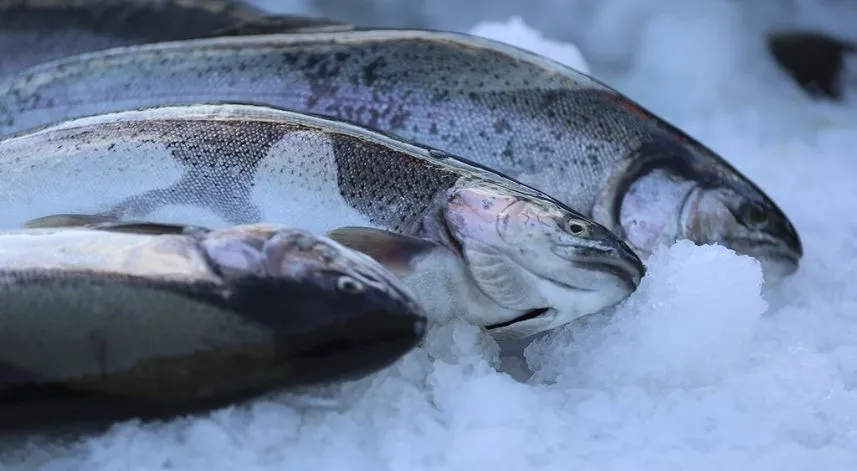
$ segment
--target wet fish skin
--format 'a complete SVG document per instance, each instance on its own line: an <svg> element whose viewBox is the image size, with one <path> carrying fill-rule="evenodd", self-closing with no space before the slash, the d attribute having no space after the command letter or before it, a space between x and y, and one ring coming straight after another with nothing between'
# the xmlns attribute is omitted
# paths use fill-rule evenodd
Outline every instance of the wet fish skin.
<svg viewBox="0 0 857 471"><path fill-rule="evenodd" d="M211 104L153 108L77 119L0 141L0 204L9 209L0 219L0 227L18 227L31 218L60 213L79 213L216 227L265 221L299 223L318 234L343 226L365 226L440 244L464 262L470 286L458 288L490 299L474 303L484 311L471 313L478 326L504 324L505 335L530 335L612 306L634 291L645 271L640 259L611 233L541 192L467 161L417 144L409 143L341 121L265 107L230 104ZM421 267L441 272L450 265Z"/></svg>
<svg viewBox="0 0 857 471"><path fill-rule="evenodd" d="M213 409L285 388L361 378L387 367L419 343L425 334L426 316L409 290L377 262L332 240L295 227L271 224L241 225L215 230L192 228L181 235L171 229L158 236L150 227L140 233L127 226L103 224L97 227L23 229L0 232L0 373L0 429L7 430L90 421L161 418Z"/></svg>
<svg viewBox="0 0 857 471"><path fill-rule="evenodd" d="M348 24L330 19L293 15L272 15L245 2L230 0L195 0L190 2L178 0L0 0L0 77L37 64L78 54L119 46L207 37L248 35L277 32L349 28Z"/></svg>
<svg viewBox="0 0 857 471"><path fill-rule="evenodd" d="M718 243L760 259L767 272L786 275L795 271L804 252L797 231L785 213L758 186L708 148L623 95L592 78L537 55L490 40L457 33L431 31L364 28L346 32L270 35L257 37L207 39L125 48L79 56L51 66L31 68L0 87L0 133L10 133L59 119L133 107L215 100L251 102L336 117L383 131L476 161L544 191L624 238L644 258L659 244L685 238L701 244ZM644 188L655 188L654 196Z"/></svg>

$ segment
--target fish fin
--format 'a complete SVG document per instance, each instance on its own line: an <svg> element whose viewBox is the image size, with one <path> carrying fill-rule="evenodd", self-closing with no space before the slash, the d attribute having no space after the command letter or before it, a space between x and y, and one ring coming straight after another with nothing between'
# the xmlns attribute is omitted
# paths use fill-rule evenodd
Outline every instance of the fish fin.
<svg viewBox="0 0 857 471"><path fill-rule="evenodd" d="M810 96L814 98L825 98L841 101L844 97L844 80L849 73L848 56L857 50L857 45L844 38L825 33L805 30L791 30L771 33L767 38L768 52L787 75Z"/></svg>
<svg viewBox="0 0 857 471"><path fill-rule="evenodd" d="M53 228L76 227L88 226L93 224L97 224L111 222L118 222L119 218L112 216L89 214L56 214L29 220L24 224L24 228Z"/></svg>
<svg viewBox="0 0 857 471"><path fill-rule="evenodd" d="M348 31L355 29L356 25L323 17L317 17L289 14L278 14L256 18L215 30L209 34L209 37L262 35L269 34L290 34L320 32Z"/></svg>
<svg viewBox="0 0 857 471"><path fill-rule="evenodd" d="M538 305L542 300L533 298L538 291L531 289L532 281L523 269L517 265L504 262L505 258L495 249L487 245L470 242L464 247L464 254L475 282L482 291L499 305L511 309L529 309L534 305Z"/></svg>
<svg viewBox="0 0 857 471"><path fill-rule="evenodd" d="M145 221L111 221L85 226L88 228L102 231L158 235L181 235L205 233L210 231L210 229L192 225L167 223L161 223Z"/></svg>
<svg viewBox="0 0 857 471"><path fill-rule="evenodd" d="M415 237L407 236L381 229L355 226L346 226L329 231L326 235L331 239L349 248L364 253L377 261L395 274L400 275L409 273L411 261L422 255L437 249L439 245L433 242Z"/></svg>
<svg viewBox="0 0 857 471"><path fill-rule="evenodd" d="M24 224L24 228L62 228L81 227L89 229L107 231L158 235L163 234L187 234L193 232L208 232L208 229L186 224L162 223L147 221L123 221L114 216L90 214L57 214L30 220Z"/></svg>

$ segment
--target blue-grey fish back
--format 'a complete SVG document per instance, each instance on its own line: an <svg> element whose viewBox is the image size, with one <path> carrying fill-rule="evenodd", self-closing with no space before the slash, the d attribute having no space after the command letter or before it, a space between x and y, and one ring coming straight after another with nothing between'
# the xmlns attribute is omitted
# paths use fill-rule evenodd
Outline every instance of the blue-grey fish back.
<svg viewBox="0 0 857 471"><path fill-rule="evenodd" d="M242 34L239 28L248 22L265 16L265 12L246 3L233 0L199 0L194 2L141 0L116 1L112 0L0 0L0 77L39 63L62 58L75 54L119 46L205 37L215 33Z"/></svg>

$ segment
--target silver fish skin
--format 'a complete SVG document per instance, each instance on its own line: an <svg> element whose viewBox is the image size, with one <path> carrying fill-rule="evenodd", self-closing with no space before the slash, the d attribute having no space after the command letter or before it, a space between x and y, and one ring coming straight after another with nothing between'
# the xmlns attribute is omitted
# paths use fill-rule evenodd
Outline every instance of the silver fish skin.
<svg viewBox="0 0 857 471"><path fill-rule="evenodd" d="M6 210L0 218L0 227L16 228L31 218L60 213L78 213L217 227L266 221L297 224L319 234L343 226L364 226L441 244L461 258L467 269L467 279L494 302L477 315L483 327L503 323L510 335L529 335L605 309L620 302L636 289L645 270L639 258L616 236L543 193L471 162L341 121L271 108L236 104L213 104L153 108L80 118L0 141L0 203Z"/></svg>
<svg viewBox="0 0 857 471"><path fill-rule="evenodd" d="M233 36L274 32L317 30L349 28L347 24L328 19L294 15L272 15L245 2L230 0L21 0L0 0L0 77L39 63L63 58L76 54L120 46L219 36Z"/></svg>
<svg viewBox="0 0 857 471"><path fill-rule="evenodd" d="M771 281L795 272L804 252L797 231L785 213L759 187L709 148L597 80L543 57L502 43L459 33L393 29L360 29L346 32L272 35L198 40L114 49L31 68L0 86L0 133L10 133L59 119L133 107L215 100L252 102L334 117L377 129L470 159L542 190L619 235L644 258L659 245L687 238L699 244L721 244L759 259Z"/></svg>
<svg viewBox="0 0 857 471"><path fill-rule="evenodd" d="M18 406L31 410L44 405L61 416L38 412L47 425L93 417L73 409L86 405L94 416L109 412L109 420L200 410L198 406L215 407L279 389L360 378L386 368L420 343L426 330L426 315L405 285L373 259L325 237L299 228L274 224L241 225L212 230L195 227L157 234L150 225L143 231L119 222L92 228L43 228L0 231L0 424L0 430L33 424L41 419L20 413ZM43 394L50 390L50 402Z"/></svg>

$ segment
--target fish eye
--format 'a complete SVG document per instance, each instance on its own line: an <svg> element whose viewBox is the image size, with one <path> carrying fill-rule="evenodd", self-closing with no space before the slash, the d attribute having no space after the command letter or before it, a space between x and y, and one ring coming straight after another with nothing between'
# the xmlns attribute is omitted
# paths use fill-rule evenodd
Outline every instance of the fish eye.
<svg viewBox="0 0 857 471"><path fill-rule="evenodd" d="M575 236L585 236L588 232L588 228L586 223L580 220L576 219L570 219L565 222L565 229L570 233Z"/></svg>
<svg viewBox="0 0 857 471"><path fill-rule="evenodd" d="M764 207L755 203L745 203L742 208L742 217L744 221L752 225L760 225L765 223L768 219L768 213Z"/></svg>
<svg viewBox="0 0 857 471"><path fill-rule="evenodd" d="M358 294L364 291L365 287L362 283L353 278L349 276L340 276L337 280L337 289L347 294Z"/></svg>

